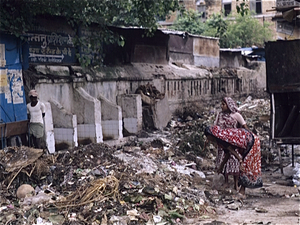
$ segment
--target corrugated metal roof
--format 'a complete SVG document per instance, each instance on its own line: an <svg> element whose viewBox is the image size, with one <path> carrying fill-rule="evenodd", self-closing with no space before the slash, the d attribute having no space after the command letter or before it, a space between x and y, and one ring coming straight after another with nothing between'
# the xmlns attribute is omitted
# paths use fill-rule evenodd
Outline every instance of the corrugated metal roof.
<svg viewBox="0 0 300 225"><path fill-rule="evenodd" d="M178 35L182 36L183 35L187 35L191 37L196 37L209 39L218 40L220 39L216 37L214 37L205 36L201 35L191 34L185 31L179 31L170 29L162 28L157 28L157 30L167 35L171 35L170 34L174 35ZM111 26L109 27L121 28L119 29L130 30L147 30L148 28L132 26L128 27L122 26Z"/></svg>
<svg viewBox="0 0 300 225"><path fill-rule="evenodd" d="M191 34L187 32L183 31L179 31L168 29L160 28L157 30L159 30L164 33L166 34L179 35L187 35L192 37L196 37L210 39L219 40L219 38L213 37L204 36L200 35Z"/></svg>
<svg viewBox="0 0 300 225"><path fill-rule="evenodd" d="M220 51L227 52L241 52L244 50L241 48L233 48L235 49L227 48L220 48Z"/></svg>

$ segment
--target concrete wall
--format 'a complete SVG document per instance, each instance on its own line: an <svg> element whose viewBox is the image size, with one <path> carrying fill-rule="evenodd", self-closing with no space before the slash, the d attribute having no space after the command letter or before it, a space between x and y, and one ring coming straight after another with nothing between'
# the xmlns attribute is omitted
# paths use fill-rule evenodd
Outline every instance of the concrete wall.
<svg viewBox="0 0 300 225"><path fill-rule="evenodd" d="M196 78L194 79L178 79L166 80L166 90L165 94L167 99L168 99L170 111L173 113L177 108L180 108L196 104L206 99L211 96L211 88L212 80L208 78Z"/></svg>
<svg viewBox="0 0 300 225"><path fill-rule="evenodd" d="M156 128L161 130L166 127L168 123L171 119L172 118L172 114L169 108L169 103L167 97L164 98L156 101L153 107L153 113L154 125Z"/></svg>
<svg viewBox="0 0 300 225"><path fill-rule="evenodd" d="M257 81L257 86L256 88L263 90L265 90L267 85L266 82L266 63L264 62L255 62L256 65L257 63L257 68L256 66L255 70L252 75L252 79L256 79Z"/></svg>
<svg viewBox="0 0 300 225"><path fill-rule="evenodd" d="M46 111L44 119L44 126L45 136L46 146L50 154L55 152L55 139L54 135L53 122L52 117L53 119L52 113L51 106L49 102L44 102L46 110Z"/></svg>
<svg viewBox="0 0 300 225"><path fill-rule="evenodd" d="M112 103L108 100L103 97L99 96L98 99L101 103L101 116L102 122L101 120L103 138L104 140L111 139L118 139L116 140L123 138L122 127L122 111L121 107L117 105Z"/></svg>
<svg viewBox="0 0 300 225"><path fill-rule="evenodd" d="M82 88L77 88L74 92L74 96L73 109L72 111L77 117L78 142L82 141L89 138L91 142L98 143L103 141L102 129L101 120L101 102L95 98L91 96Z"/></svg>
<svg viewBox="0 0 300 225"><path fill-rule="evenodd" d="M227 67L236 68L240 67L245 66L245 61L244 61L240 51L225 50L221 50L220 53L220 57L219 66L220 68Z"/></svg>
<svg viewBox="0 0 300 225"><path fill-rule="evenodd" d="M114 104L116 104L116 94L118 91L118 89L117 82L113 80L111 81L108 80L104 82L85 82L82 86L82 88L86 90L89 94L90 95L98 99L103 97L103 98L108 100L109 101Z"/></svg>
<svg viewBox="0 0 300 225"><path fill-rule="evenodd" d="M194 64L194 58L192 54L183 53L179 53L171 52L169 53L170 61L173 62L178 62L186 64Z"/></svg>
<svg viewBox="0 0 300 225"><path fill-rule="evenodd" d="M127 95L121 95L117 96L117 101L120 106L122 110L123 122L124 127L129 133L133 133L134 134L139 132L142 128L143 121L142 114L142 104L141 95L137 94L131 94Z"/></svg>
<svg viewBox="0 0 300 225"><path fill-rule="evenodd" d="M123 126L130 133L136 133L141 130L142 124L142 109L141 96L135 94L136 89L141 85L145 85L149 83L155 86L160 92L165 94L165 101L158 101L153 110L159 114L154 115L154 121L161 127L165 126L171 116L176 110L197 105L209 101L218 99L224 94L235 97L246 94L257 93L259 89L264 89L265 73L265 64L261 61L255 69L239 68L234 68L235 74L226 74L226 69L217 72L213 74L208 70L191 65L187 65L180 67L172 64L166 65L144 63L146 64L134 64L108 68L100 68L95 72L82 72L80 77L68 76L65 74L61 77L56 75L51 79L44 79L42 76L35 87L43 101L57 101L61 107L53 107L53 113L54 133L63 131L65 135L72 135L77 137L78 145L87 139L91 142L97 143L107 139L120 139L123 134ZM75 115L77 119L77 135L75 131L76 123L71 115ZM68 141L68 137L64 140L60 139L58 141ZM57 131L60 129L74 129L72 130L65 130ZM77 142L74 138L74 146ZM65 110L66 113L61 113Z"/></svg>
<svg viewBox="0 0 300 225"><path fill-rule="evenodd" d="M50 100L51 107L53 116L54 132L55 140L55 144L58 145L63 143L68 144L69 147L73 147L78 146L78 142L77 123L77 119L76 115L74 115L66 111L60 103L54 100Z"/></svg>
<svg viewBox="0 0 300 225"><path fill-rule="evenodd" d="M166 90L165 94L168 99L170 111L174 113L176 109L181 109L188 106L194 106L205 102L217 99L224 95L232 96L249 95L253 93L257 94L263 92L265 88L266 76L265 69L265 62L260 62L255 70L251 70L246 68L236 68L237 76L225 76L227 75L208 77L204 78L184 79L180 78L176 79L170 79L166 80Z"/></svg>
<svg viewBox="0 0 300 225"><path fill-rule="evenodd" d="M73 97L73 86L77 87L81 87L91 96L97 99L102 96L113 104L117 105L117 96L127 94L134 94L136 90L140 85L144 85L149 82L155 86L161 93L165 93L173 113L174 107L170 105L179 105L183 102L187 103L202 100L225 90L227 94L235 93L235 90L241 92L242 83L240 78L235 76L227 77L221 74L216 77L206 70L195 67L193 68L189 66L183 67L177 67L172 65L138 64L134 64L127 67L114 67L114 70L123 72L115 73L111 73L120 78L112 77L110 81L108 78L103 79L95 77L89 81L78 83L59 83L55 80L54 82L48 80L47 83L40 83L36 86L42 100L47 101L52 98L59 102L66 110L74 114L73 107L79 104ZM257 88L264 88L265 71L263 66L258 69L255 69L253 73L249 75L254 79L258 79L259 83ZM80 118L77 118L79 124L82 123ZM248 86L247 81L242 86ZM226 65L229 63L235 65L229 61L228 60ZM98 71L97 74L103 73ZM265 65L262 61L261 65ZM238 63L236 66L241 66ZM234 91L230 92L231 88ZM222 80L229 80L225 82ZM44 82L45 80L40 81Z"/></svg>
<svg viewBox="0 0 300 225"><path fill-rule="evenodd" d="M63 83L63 81L59 81L62 83L54 83L50 80L42 79L43 80L39 80L39 82L35 87L35 88L39 94L39 98L43 101L48 102L46 101L54 100L58 101L65 109L68 112L72 112L73 105L72 104L74 100L73 99L73 89L72 85L68 82Z"/></svg>

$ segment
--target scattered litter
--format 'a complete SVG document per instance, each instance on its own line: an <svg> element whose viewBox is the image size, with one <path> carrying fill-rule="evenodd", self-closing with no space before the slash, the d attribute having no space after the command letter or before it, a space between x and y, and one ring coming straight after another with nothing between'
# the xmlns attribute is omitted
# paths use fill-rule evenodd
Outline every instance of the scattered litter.
<svg viewBox="0 0 300 225"><path fill-rule="evenodd" d="M52 154L44 154L43 150L24 147L10 147L0 151L0 176L1 180L0 199L0 224L9 224L17 221L21 224L54 225L71 224L114 225L137 224L157 225L172 224L197 224L208 219L213 222L204 224L227 224L220 221L212 221L218 215L218 208L221 204L228 209L226 213L234 213L229 210L240 210L244 203L233 198L235 191L224 187L224 176L215 173L215 164L216 146L211 145L204 149L203 128L213 123L215 114L220 108L208 105L202 108L203 112L178 113L163 131L140 132L144 135L130 137L127 142L113 147L103 143L85 145ZM263 162L268 164L272 162L272 154L265 154L264 144L269 142L270 104L268 99L253 99L250 95L246 100L240 102L239 108L246 120L249 127L257 132L262 144L262 156ZM151 99L164 97L149 85L140 90ZM300 194L298 183L300 179L299 164L295 164L293 180ZM274 186L273 181L264 184L263 194L268 194ZM299 193L285 193L286 198L292 198L299 197ZM264 208L254 208L257 213L268 213Z"/></svg>
<svg viewBox="0 0 300 225"><path fill-rule="evenodd" d="M259 213L266 213L269 211L263 208L255 208L255 211Z"/></svg>

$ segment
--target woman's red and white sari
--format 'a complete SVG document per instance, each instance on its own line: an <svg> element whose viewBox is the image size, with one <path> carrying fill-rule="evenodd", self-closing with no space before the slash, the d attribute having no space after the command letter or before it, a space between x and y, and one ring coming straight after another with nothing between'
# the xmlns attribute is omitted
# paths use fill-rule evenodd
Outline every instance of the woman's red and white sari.
<svg viewBox="0 0 300 225"><path fill-rule="evenodd" d="M219 112L215 121L215 125L219 126L222 128L237 128L239 124L237 120L231 116L231 113L235 113L238 112L237 106L236 105L233 99L229 97L226 97L222 99L226 104L229 110L229 112ZM222 172L226 177L229 175L239 176L239 166L240 165L238 161L235 157L231 156L228 160ZM218 146L218 151L216 159L216 169L220 168L221 163L224 159L225 156L224 151L222 148L222 146Z"/></svg>
<svg viewBox="0 0 300 225"><path fill-rule="evenodd" d="M214 136L219 144L224 147L224 152L229 145L233 146L236 150L242 157L243 161L244 171L240 171L239 176L239 184L243 186L248 188L252 188L261 187L263 184L261 174L261 154L260 143L259 138L247 130L242 128L227 128L223 129L218 126L213 126L206 128L205 133Z"/></svg>

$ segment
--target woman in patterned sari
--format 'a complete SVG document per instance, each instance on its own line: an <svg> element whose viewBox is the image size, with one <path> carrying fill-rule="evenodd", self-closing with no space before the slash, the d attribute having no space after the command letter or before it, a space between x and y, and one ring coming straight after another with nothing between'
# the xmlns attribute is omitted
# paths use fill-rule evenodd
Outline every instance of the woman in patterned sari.
<svg viewBox="0 0 300 225"><path fill-rule="evenodd" d="M260 143L259 138L246 129L232 128L227 128L223 129L219 126L212 126L205 129L205 134L209 140L215 142L223 148L225 156L218 169L218 173L222 172L224 166L227 162L231 155L236 158L239 163L239 177L238 182L241 187L239 193L245 196L245 188L255 188L263 186L261 174L261 158Z"/></svg>
<svg viewBox="0 0 300 225"><path fill-rule="evenodd" d="M224 97L221 102L221 107L222 111L218 113L218 114L215 120L214 125L220 126L220 128L237 128L242 127L249 130L243 118L239 112L237 106L235 102L232 98L228 97ZM222 172L225 178L225 185L227 188L228 184L228 177L229 175L233 175L234 179L234 189L236 189L237 191L238 185L239 167L239 163L237 159L235 157L231 156L228 160ZM216 169L220 168L221 163L224 159L224 152L221 146L219 144L218 149L218 153L216 159Z"/></svg>

